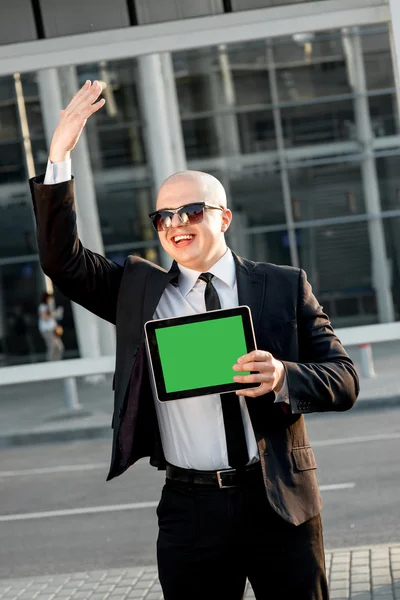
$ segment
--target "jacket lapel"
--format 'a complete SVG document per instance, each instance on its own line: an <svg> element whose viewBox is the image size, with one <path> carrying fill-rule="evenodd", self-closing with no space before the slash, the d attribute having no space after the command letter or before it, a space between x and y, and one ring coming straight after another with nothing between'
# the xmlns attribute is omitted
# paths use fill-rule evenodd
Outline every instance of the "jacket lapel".
<svg viewBox="0 0 400 600"><path fill-rule="evenodd" d="M265 295L266 275L263 273L254 273L254 263L245 261L233 253L234 261L235 259L237 281L239 305L248 305L251 311L255 331L257 331L260 323L261 316L265 303Z"/></svg>

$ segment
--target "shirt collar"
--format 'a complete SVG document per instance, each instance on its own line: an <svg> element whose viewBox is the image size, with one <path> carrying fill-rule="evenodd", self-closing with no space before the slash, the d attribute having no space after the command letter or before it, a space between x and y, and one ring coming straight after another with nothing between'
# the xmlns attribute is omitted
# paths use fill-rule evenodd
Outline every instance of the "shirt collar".
<svg viewBox="0 0 400 600"><path fill-rule="evenodd" d="M209 272L222 281L232 289L236 282L236 271L234 259L231 250L228 248L224 255L207 271ZM194 286L200 274L200 272L192 270L188 268L178 264L180 274L178 284L182 295L185 296L189 293Z"/></svg>

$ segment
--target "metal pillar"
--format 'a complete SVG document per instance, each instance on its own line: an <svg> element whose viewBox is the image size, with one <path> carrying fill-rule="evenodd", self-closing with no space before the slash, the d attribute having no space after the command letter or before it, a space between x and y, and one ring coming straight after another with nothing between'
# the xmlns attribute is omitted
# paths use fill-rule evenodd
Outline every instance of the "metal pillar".
<svg viewBox="0 0 400 600"><path fill-rule="evenodd" d="M373 357L372 353L372 349L370 344L362 344L359 346L360 352L360 370L363 377L370 378L376 378L376 373L374 369Z"/></svg>
<svg viewBox="0 0 400 600"><path fill-rule="evenodd" d="M300 267L296 238L296 233L294 223L289 176L285 150L281 116L279 105L279 99L278 86L272 46L270 41L267 41L267 59L268 63L270 88L273 107L273 114L277 144L278 156L279 158L281 181L285 214L288 231L288 235L291 264L296 267Z"/></svg>
<svg viewBox="0 0 400 600"><path fill-rule="evenodd" d="M75 377L68 377L63 380L64 394L64 398L67 412L70 413L78 412L83 410L83 408L79 401L78 391L76 379Z"/></svg>
<svg viewBox="0 0 400 600"><path fill-rule="evenodd" d="M145 140L147 152L153 175L154 189L158 190L167 177L176 172L185 170L187 167L175 85L175 80L171 57L167 55L153 54L138 57L139 91L141 110L145 124ZM162 250L161 255L162 266L169 268L171 261L170 257Z"/></svg>
<svg viewBox="0 0 400 600"><path fill-rule="evenodd" d="M362 180L367 214L376 215L381 212L380 195L376 165L374 155L374 141L369 110L365 70L360 35L357 27L343 31L343 45L347 62L350 83L356 95L354 102L357 136L364 156L361 163ZM382 218L374 218L368 222L370 246L372 261L372 283L376 294L377 300L379 321L383 323L394 321L395 316L391 289L390 276Z"/></svg>
<svg viewBox="0 0 400 600"><path fill-rule="evenodd" d="M228 52L226 44L221 44L218 48L218 57L221 75L222 93L224 114L221 118L223 131L224 147L221 153L229 157L229 163L232 164L231 160L240 155L240 140L237 116L235 111L236 103L236 99L234 85ZM232 166L236 171L240 168L234 161Z"/></svg>
<svg viewBox="0 0 400 600"><path fill-rule="evenodd" d="M84 134L74 151L74 170L76 178L77 215L80 235L83 243L92 250L103 253L103 248L100 230L96 203L87 146ZM103 323L95 316L77 304L72 303L73 314L80 353L81 357L96 357L102 354L113 354L115 350L114 334L111 327L108 323ZM52 136L59 120L59 114L65 105L62 95L59 76L57 69L47 69L38 72L38 83L41 100L45 132L48 145L50 145ZM77 91L72 89L71 81L67 82L68 91L71 96ZM111 333L100 335L105 326Z"/></svg>
<svg viewBox="0 0 400 600"><path fill-rule="evenodd" d="M5 340L6 336L5 317L5 304L4 300L3 283L2 268L0 265L0 365L1 365L6 355Z"/></svg>
<svg viewBox="0 0 400 600"><path fill-rule="evenodd" d="M400 4L398 0L389 0L389 5L391 14L390 31L390 35L392 59L397 92L397 108L398 126L400 126Z"/></svg>
<svg viewBox="0 0 400 600"><path fill-rule="evenodd" d="M182 171L187 168L185 148L184 143L181 124L179 104L177 92L172 57L168 52L160 54L163 81L165 92L164 100L169 118L170 136L172 149L172 153L176 171Z"/></svg>

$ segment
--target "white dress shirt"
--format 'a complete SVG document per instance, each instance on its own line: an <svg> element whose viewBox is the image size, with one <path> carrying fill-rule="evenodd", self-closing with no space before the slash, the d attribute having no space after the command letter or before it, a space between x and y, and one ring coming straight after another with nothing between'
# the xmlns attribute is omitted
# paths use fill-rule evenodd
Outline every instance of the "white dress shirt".
<svg viewBox="0 0 400 600"><path fill-rule="evenodd" d="M229 467L221 400L218 394L160 403L155 396L154 399L159 425L163 449L167 462L180 467L202 470L220 470ZM164 291L154 314L153 318L158 319L189 315L206 311L204 294L206 283L198 279L200 273L179 265L180 272L178 286L169 284ZM238 298L235 263L231 251L227 250L223 257L208 271L214 275L213 284L218 294L222 309L238 307ZM259 459L258 449L244 396L239 397L250 463ZM55 184L71 179L71 161L53 164L49 161L44 182L46 184ZM283 388L276 396L275 402L289 402L286 379ZM232 377L236 374L232 370Z"/></svg>

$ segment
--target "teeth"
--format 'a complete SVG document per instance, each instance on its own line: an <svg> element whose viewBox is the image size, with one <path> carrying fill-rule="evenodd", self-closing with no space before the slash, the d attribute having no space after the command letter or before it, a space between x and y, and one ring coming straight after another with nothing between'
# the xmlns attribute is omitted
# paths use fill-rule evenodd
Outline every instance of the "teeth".
<svg viewBox="0 0 400 600"><path fill-rule="evenodd" d="M174 240L175 242L176 243L181 240L188 239L188 240L192 239L193 236L191 235L178 235L180 236L175 236Z"/></svg>

